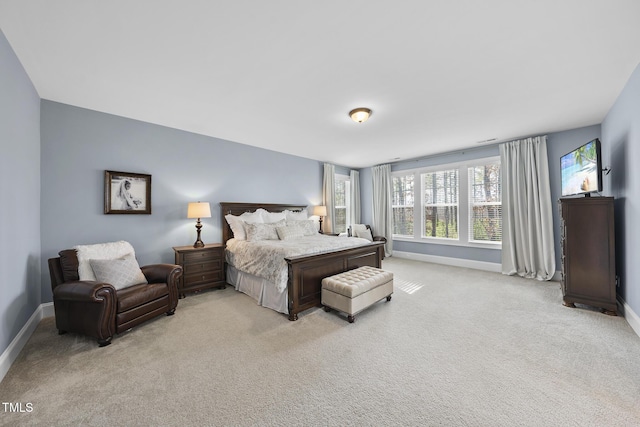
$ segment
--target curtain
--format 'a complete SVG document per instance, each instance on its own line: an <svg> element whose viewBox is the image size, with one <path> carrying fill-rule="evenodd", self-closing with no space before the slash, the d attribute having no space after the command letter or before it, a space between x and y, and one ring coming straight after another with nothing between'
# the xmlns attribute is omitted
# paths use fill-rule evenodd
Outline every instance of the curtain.
<svg viewBox="0 0 640 427"><path fill-rule="evenodd" d="M546 135L507 143L500 145L501 165L502 171L503 215L502 267L503 274L514 275L541 280L550 280L555 272L555 255L553 233L552 210L546 142Z"/></svg>
<svg viewBox="0 0 640 427"><path fill-rule="evenodd" d="M359 171L351 170L350 173L350 224L359 224L361 221L361 213L360 190Z"/></svg>
<svg viewBox="0 0 640 427"><path fill-rule="evenodd" d="M391 182L391 166L388 164L375 166L372 168L373 182L373 229L376 235L383 236L388 240L385 246L385 254L388 256L392 255L393 219L392 215Z"/></svg>
<svg viewBox="0 0 640 427"><path fill-rule="evenodd" d="M324 163L323 192L323 203L327 210L327 215L323 221L323 231L326 233L332 233L333 227L333 219L335 216L334 210L335 172L335 166L332 164Z"/></svg>

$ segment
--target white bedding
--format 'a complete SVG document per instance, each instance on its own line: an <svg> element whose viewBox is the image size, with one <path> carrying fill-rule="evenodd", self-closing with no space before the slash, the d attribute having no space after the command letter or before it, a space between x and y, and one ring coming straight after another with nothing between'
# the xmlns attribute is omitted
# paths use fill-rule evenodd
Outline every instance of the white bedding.
<svg viewBox="0 0 640 427"><path fill-rule="evenodd" d="M282 292L286 289L288 274L287 262L283 258L304 255L308 255L340 249L362 246L370 243L367 239L352 237L337 237L318 234L289 240L264 240L253 242L235 239L228 240L226 244L226 260L228 264L239 270L264 279L273 284L278 292Z"/></svg>

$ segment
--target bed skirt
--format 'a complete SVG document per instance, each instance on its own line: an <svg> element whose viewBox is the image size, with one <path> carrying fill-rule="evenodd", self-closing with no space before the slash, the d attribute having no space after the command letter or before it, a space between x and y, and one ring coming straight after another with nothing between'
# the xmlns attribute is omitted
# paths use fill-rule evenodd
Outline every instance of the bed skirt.
<svg viewBox="0 0 640 427"><path fill-rule="evenodd" d="M252 298L257 301L258 305L263 306L284 314L289 314L288 307L288 295L286 287L282 292L277 290L275 284L257 276L241 271L230 265L227 265L226 277L226 281L237 290L248 295Z"/></svg>

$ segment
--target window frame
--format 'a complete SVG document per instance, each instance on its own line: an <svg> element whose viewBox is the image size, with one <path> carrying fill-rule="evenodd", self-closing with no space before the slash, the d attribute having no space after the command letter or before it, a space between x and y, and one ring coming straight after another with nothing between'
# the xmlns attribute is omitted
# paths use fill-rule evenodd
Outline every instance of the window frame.
<svg viewBox="0 0 640 427"><path fill-rule="evenodd" d="M468 165L467 168L467 174L469 169L473 167L486 166L497 164L500 166L500 203L490 202L480 203L474 204L477 206L500 206L502 211L502 168L500 160L500 157L493 157L489 158L477 159L482 161L478 161ZM469 206L467 218L468 230L468 241L473 244L490 245L494 246L497 245L501 248L502 244L502 240L498 242L496 241L490 241L474 240L473 237L472 226L471 221L472 217L471 213L474 205L471 200L470 181L471 176L467 176L467 184L469 191L468 202ZM503 235L503 224L501 224L501 240Z"/></svg>
<svg viewBox="0 0 640 427"><path fill-rule="evenodd" d="M333 232L337 233L335 221L337 209L345 209L345 229L344 233L347 233L349 228L351 224L351 199L350 176L336 173L334 176L334 202L333 211L334 209L333 228L334 228ZM336 184L339 182L344 182L345 188L345 205L337 205L335 202L336 198L335 196Z"/></svg>
<svg viewBox="0 0 640 427"><path fill-rule="evenodd" d="M393 205L393 193L391 198L392 206L392 213L395 208L400 208L404 209L409 207L413 209L414 225L413 223L414 235L415 233L415 214L416 216L415 207L415 186L416 188L415 181L416 178L414 174L413 178L413 201L414 201L413 205ZM393 233L394 239L398 236L399 237L410 237L410 235L404 234L397 234ZM413 174L396 174L395 177L403 177L408 176ZM392 186L393 184L393 179L394 175L392 173Z"/></svg>
<svg viewBox="0 0 640 427"><path fill-rule="evenodd" d="M413 236L393 234L393 240L397 241L480 248L501 250L502 242L477 241L471 240L470 225L470 194L468 170L472 167L496 163L501 164L499 155L457 162L393 171L390 176L399 176L414 175L414 232ZM424 195L422 174L449 170L458 168L458 239L424 236Z"/></svg>

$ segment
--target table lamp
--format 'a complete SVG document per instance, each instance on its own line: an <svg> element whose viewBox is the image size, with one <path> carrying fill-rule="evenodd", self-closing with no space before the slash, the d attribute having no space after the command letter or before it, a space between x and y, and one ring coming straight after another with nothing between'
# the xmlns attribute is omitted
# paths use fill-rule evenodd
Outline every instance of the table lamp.
<svg viewBox="0 0 640 427"><path fill-rule="evenodd" d="M197 239L193 246L196 248L200 248L205 246L201 238L201 231L202 225L200 219L203 218L207 218L211 217L210 203L206 202L190 202L188 205L187 217L191 219L193 218L197 218L196 228L197 230Z"/></svg>

